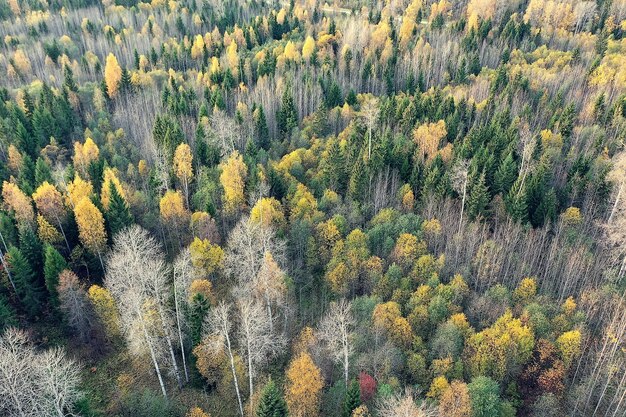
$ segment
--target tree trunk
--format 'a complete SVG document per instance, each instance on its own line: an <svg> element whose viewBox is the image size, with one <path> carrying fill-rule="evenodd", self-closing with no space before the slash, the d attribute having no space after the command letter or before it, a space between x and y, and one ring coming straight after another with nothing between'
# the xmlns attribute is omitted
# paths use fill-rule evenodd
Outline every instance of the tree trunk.
<svg viewBox="0 0 626 417"><path fill-rule="evenodd" d="M225 335L229 357L230 359L231 369L233 376L234 383L239 407L240 415L243 417L244 415L242 402L239 387L238 380L235 369L234 358L232 354L230 339L227 333Z"/></svg>
<svg viewBox="0 0 626 417"><path fill-rule="evenodd" d="M183 367L185 375L185 379L186 383L189 383L189 376L186 362L186 358L181 327L180 318L180 312L178 302L177 291L176 286L174 281L174 297L176 314L177 326L178 333L181 352Z"/></svg>

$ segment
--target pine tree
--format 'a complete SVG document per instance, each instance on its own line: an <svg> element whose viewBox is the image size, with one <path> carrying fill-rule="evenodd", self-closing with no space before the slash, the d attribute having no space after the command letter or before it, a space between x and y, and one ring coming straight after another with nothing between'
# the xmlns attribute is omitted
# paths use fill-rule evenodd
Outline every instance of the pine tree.
<svg viewBox="0 0 626 417"><path fill-rule="evenodd" d="M486 207L489 202L490 198L488 188L485 183L485 175L483 171L480 176L477 182L473 186L469 195L468 202L468 216L473 219L483 214Z"/></svg>
<svg viewBox="0 0 626 417"><path fill-rule="evenodd" d="M126 68L122 68L121 75L119 83L119 89L120 93L128 93L132 91L132 85L130 73Z"/></svg>
<svg viewBox="0 0 626 417"><path fill-rule="evenodd" d="M360 388L359 383L355 380L353 380L350 385L347 391L346 396L344 401L343 412L342 417L351 417L354 410L359 407L361 403L360 394Z"/></svg>
<svg viewBox="0 0 626 417"><path fill-rule="evenodd" d="M67 263L61 254L51 245L47 244L45 247L44 264L44 274L45 284L50 296L51 303L55 306L58 304L58 297L57 288L59 281L58 277L61 272L68 267Z"/></svg>
<svg viewBox="0 0 626 417"><path fill-rule="evenodd" d="M506 207L513 220L521 223L525 223L527 219L528 213L526 198L526 190L524 189L519 190L521 186L519 178L513 186L509 192L505 200Z"/></svg>
<svg viewBox="0 0 626 417"><path fill-rule="evenodd" d="M9 262L11 273L16 287L17 295L24 309L32 319L41 311L42 299L42 290L31 267L26 258L19 249L15 247L11 247L7 255Z"/></svg>
<svg viewBox="0 0 626 417"><path fill-rule="evenodd" d="M286 403L276 386L274 382L271 379L265 386L262 392L260 401L256 413L257 417L285 417L288 415Z"/></svg>
<svg viewBox="0 0 626 417"><path fill-rule="evenodd" d="M110 194L110 198L108 211L106 214L107 222L109 227L110 235L113 236L118 232L134 223L134 218L126 201L119 192L113 181L109 181Z"/></svg>

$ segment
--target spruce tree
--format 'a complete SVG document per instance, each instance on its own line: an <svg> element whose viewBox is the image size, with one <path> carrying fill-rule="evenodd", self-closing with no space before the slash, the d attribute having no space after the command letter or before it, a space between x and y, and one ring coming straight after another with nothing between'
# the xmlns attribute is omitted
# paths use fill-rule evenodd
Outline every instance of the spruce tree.
<svg viewBox="0 0 626 417"><path fill-rule="evenodd" d="M210 302L202 293L197 293L193 295L190 303L189 314L189 323L192 342L194 346L201 342L202 336L203 324L210 308Z"/></svg>
<svg viewBox="0 0 626 417"><path fill-rule="evenodd" d="M2 332L5 328L17 325L17 321L15 315L15 313L9 303L7 299L4 295L0 294L0 332Z"/></svg>
<svg viewBox="0 0 626 417"><path fill-rule="evenodd" d="M359 407L361 403L360 394L360 388L359 383L355 380L353 380L350 385L346 393L346 397L345 397L342 416L345 417L351 417L354 410Z"/></svg>
<svg viewBox="0 0 626 417"><path fill-rule="evenodd" d="M263 390L257 411L256 413L257 417L284 417L288 416L287 408L285 400L283 399L274 382L270 380L266 385Z"/></svg>
<svg viewBox="0 0 626 417"><path fill-rule="evenodd" d="M41 184L46 181L52 184L54 183L52 177L51 171L49 166L47 162L42 157L38 157L35 166L35 188Z"/></svg>
<svg viewBox="0 0 626 417"><path fill-rule="evenodd" d="M43 267L43 247L41 242L35 232L34 228L25 226L20 228L19 233L20 248L21 252L26 258L28 262L34 271L40 271Z"/></svg>
<svg viewBox="0 0 626 417"><path fill-rule="evenodd" d="M508 192L518 176L517 167L512 154L510 152L502 162L496 171L494 178L494 193L496 194L500 193L504 195Z"/></svg>
<svg viewBox="0 0 626 417"><path fill-rule="evenodd" d="M259 106L254 113L254 125L257 136L257 143L259 148L263 149L268 150L271 144L270 139L270 135L264 111L262 106Z"/></svg>
<svg viewBox="0 0 626 417"><path fill-rule="evenodd" d="M110 199L108 212L106 214L107 221L109 226L110 236L114 236L118 232L134 223L134 219L127 203L120 193L119 193L117 188L112 181L109 182L110 192Z"/></svg>
<svg viewBox="0 0 626 417"><path fill-rule="evenodd" d="M294 128L298 126L298 114L295 106L293 97L287 87L283 94L280 108L276 116L278 128L282 139L286 139L291 133Z"/></svg>
<svg viewBox="0 0 626 417"><path fill-rule="evenodd" d="M43 299L42 295L43 291L37 280L32 268L27 259L19 249L15 247L11 247L8 253L9 265L16 288L18 298L24 309L32 319L40 312Z"/></svg>
<svg viewBox="0 0 626 417"><path fill-rule="evenodd" d="M68 266L63 256L51 245L47 244L45 247L44 258L44 274L45 284L50 296L51 303L55 306L58 304L58 299L57 286L59 282L59 274L68 267Z"/></svg>
<svg viewBox="0 0 626 417"><path fill-rule="evenodd" d="M479 178L473 186L470 192L468 200L468 215L472 220L483 214L486 207L489 202L490 198L488 188L485 183L485 175L483 171L479 177Z"/></svg>

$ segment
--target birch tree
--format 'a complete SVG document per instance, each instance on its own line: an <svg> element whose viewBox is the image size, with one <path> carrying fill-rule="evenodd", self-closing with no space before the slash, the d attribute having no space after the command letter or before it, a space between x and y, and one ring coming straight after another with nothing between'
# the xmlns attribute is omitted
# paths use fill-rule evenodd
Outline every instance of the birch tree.
<svg viewBox="0 0 626 417"><path fill-rule="evenodd" d="M353 331L355 320L351 310L351 305L349 301L342 299L340 301L331 303L329 310L321 322L318 331L320 340L324 342L331 355L333 361L342 365L346 387L348 387L350 358L354 351L352 340L354 336Z"/></svg>

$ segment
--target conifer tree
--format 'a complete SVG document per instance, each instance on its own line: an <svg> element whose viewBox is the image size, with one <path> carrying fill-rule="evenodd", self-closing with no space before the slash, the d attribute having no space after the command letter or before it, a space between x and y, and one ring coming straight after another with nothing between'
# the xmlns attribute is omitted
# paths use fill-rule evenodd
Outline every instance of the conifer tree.
<svg viewBox="0 0 626 417"><path fill-rule="evenodd" d="M47 244L45 247L44 256L44 274L45 284L50 296L51 303L56 306L58 302L58 298L57 287L59 283L59 274L68 267L67 263L61 254L51 245Z"/></svg>
<svg viewBox="0 0 626 417"><path fill-rule="evenodd" d="M359 407L361 403L360 394L360 388L359 383L355 380L353 380L350 385L346 393L346 396L344 401L343 412L342 417L351 417L354 410Z"/></svg>
<svg viewBox="0 0 626 417"><path fill-rule="evenodd" d="M134 222L134 218L126 201L119 192L113 181L109 181L109 186L110 192L109 207L106 216L111 236L113 236L121 230L133 224Z"/></svg>
<svg viewBox="0 0 626 417"><path fill-rule="evenodd" d="M510 152L502 162L496 171L494 178L494 190L493 190L495 194L502 193L504 196L509 191L518 176L517 167L512 154Z"/></svg>
<svg viewBox="0 0 626 417"><path fill-rule="evenodd" d="M17 247L11 247L7 255L9 262L11 273L16 287L17 295L24 309L32 319L41 311L42 299L42 290L31 267L23 253Z"/></svg>
<svg viewBox="0 0 626 417"><path fill-rule="evenodd" d="M5 328L17 325L17 321L15 315L15 313L12 308L7 299L4 295L0 294L0 332L4 330Z"/></svg>
<svg viewBox="0 0 626 417"><path fill-rule="evenodd" d="M276 116L277 126L282 139L288 138L294 128L298 126L298 114L294 102L294 100L289 88L286 88L283 94L280 108Z"/></svg>
<svg viewBox="0 0 626 417"><path fill-rule="evenodd" d="M288 415L286 403L274 382L271 379L265 386L262 392L260 401L256 413L257 417L287 417Z"/></svg>
<svg viewBox="0 0 626 417"><path fill-rule="evenodd" d="M53 183L51 171L49 166L47 162L43 158L39 157L36 162L35 167L35 186L38 186L44 182Z"/></svg>
<svg viewBox="0 0 626 417"><path fill-rule="evenodd" d="M254 113L254 125L255 131L257 135L257 144L259 148L263 149L268 150L271 144L270 139L270 135L264 111L262 106L258 106Z"/></svg>
<svg viewBox="0 0 626 417"><path fill-rule="evenodd" d="M483 214L486 207L489 202L489 194L488 189L485 183L485 175L483 171L479 177L478 181L473 186L469 196L468 203L468 214L471 219L474 219L479 216Z"/></svg>

